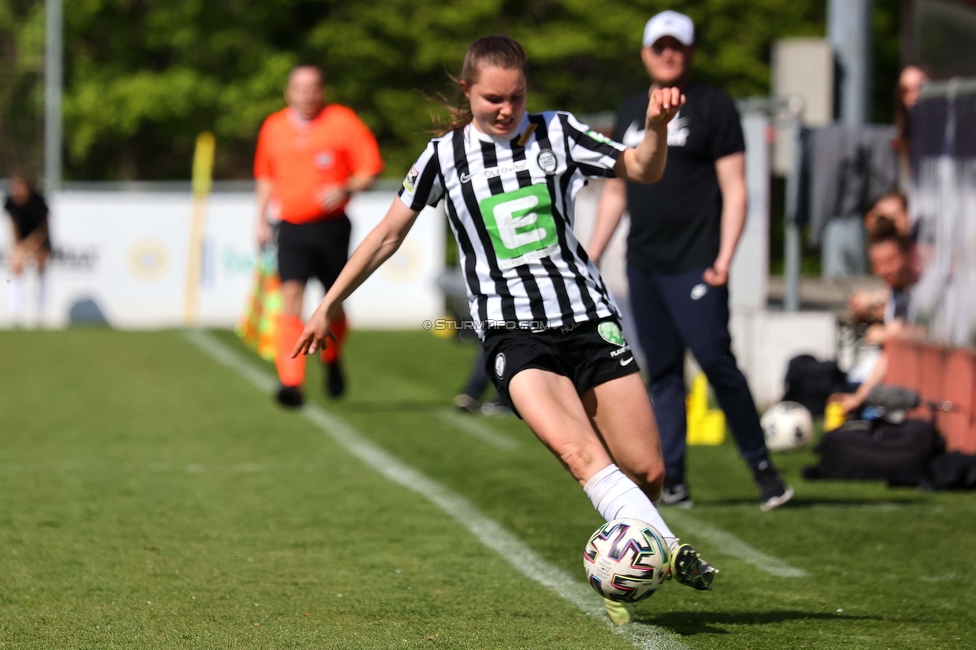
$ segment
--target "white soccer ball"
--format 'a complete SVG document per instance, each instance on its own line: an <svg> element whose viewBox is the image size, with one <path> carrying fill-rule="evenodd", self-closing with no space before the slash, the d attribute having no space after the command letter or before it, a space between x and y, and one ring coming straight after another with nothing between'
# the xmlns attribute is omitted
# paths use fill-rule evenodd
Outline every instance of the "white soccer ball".
<svg viewBox="0 0 976 650"><path fill-rule="evenodd" d="M634 519L619 519L604 524L590 537L584 550L584 566L588 581L597 592L608 599L634 603L651 596L666 578L670 555L669 549L661 534L647 522Z"/></svg>
<svg viewBox="0 0 976 650"><path fill-rule="evenodd" d="M810 442L813 436L813 423L810 411L798 402L784 401L773 406L761 417L761 424L764 434L767 448L771 451L784 451L798 448L804 446Z"/></svg>

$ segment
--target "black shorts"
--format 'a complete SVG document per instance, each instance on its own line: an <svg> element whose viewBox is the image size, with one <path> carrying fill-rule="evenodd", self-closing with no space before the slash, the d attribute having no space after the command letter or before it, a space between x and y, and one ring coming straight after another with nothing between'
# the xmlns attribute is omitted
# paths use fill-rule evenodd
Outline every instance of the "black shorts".
<svg viewBox="0 0 976 650"><path fill-rule="evenodd" d="M45 234L45 238L39 248L46 251L49 255L52 251L52 245L49 232ZM21 230L20 240L16 243L18 244L26 239L36 231L33 228L25 231ZM17 227L21 227L19 223Z"/></svg>
<svg viewBox="0 0 976 650"><path fill-rule="evenodd" d="M335 281L347 261L351 230L351 224L346 215L340 217L300 224L295 224L283 221L279 223L277 235L278 257L278 270L281 281L297 281L305 283L312 277L316 278L328 289Z"/></svg>
<svg viewBox="0 0 976 650"><path fill-rule="evenodd" d="M599 384L640 371L629 346L624 339L617 319L610 318L605 320L582 323L574 327L556 328L539 333L523 330L491 329L486 331L483 342L486 370L499 393L511 401L508 389L511 378L524 369L537 368L568 377L573 383L577 392L581 396Z"/></svg>

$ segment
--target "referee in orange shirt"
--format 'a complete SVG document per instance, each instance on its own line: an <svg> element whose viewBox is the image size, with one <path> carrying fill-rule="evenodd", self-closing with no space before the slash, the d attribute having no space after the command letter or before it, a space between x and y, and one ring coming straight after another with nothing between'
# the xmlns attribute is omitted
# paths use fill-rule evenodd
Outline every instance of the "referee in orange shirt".
<svg viewBox="0 0 976 650"><path fill-rule="evenodd" d="M274 235L268 217L272 199L277 207L279 223L277 232L278 266L282 284L283 306L278 329L276 365L281 384L275 396L282 405L296 407L303 403L305 357L301 355L294 359L289 356L303 329L301 317L305 286L310 277L317 277L327 289L333 284L348 258L351 224L344 210L352 194L369 187L383 167L376 140L367 126L348 108L335 104L323 104L324 75L318 67L304 65L291 70L285 93L288 107L269 116L260 130L255 158L257 205L256 237L259 248L264 248ZM347 328L344 314L332 327L336 337L321 354L327 373L326 389L329 395L339 398L346 388L340 361L341 347Z"/></svg>

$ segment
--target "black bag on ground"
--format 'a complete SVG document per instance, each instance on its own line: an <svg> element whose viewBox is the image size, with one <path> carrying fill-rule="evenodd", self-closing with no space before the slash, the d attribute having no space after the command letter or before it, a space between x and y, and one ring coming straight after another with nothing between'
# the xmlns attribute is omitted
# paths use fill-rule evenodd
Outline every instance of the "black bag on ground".
<svg viewBox="0 0 976 650"><path fill-rule="evenodd" d="M976 456L955 452L950 452L937 456L929 465L928 480L924 487L935 490L971 490L976 489Z"/></svg>
<svg viewBox="0 0 976 650"><path fill-rule="evenodd" d="M788 364L785 380L785 394L782 400L798 402L804 406L816 417L824 414L827 399L831 394L844 390L847 378L834 361L819 361L811 355L805 354L791 359Z"/></svg>
<svg viewBox="0 0 976 650"><path fill-rule="evenodd" d="M897 424L881 421L851 421L825 434L815 449L820 456L820 462L803 470L803 477L810 479L882 480L895 485L918 485L923 482L928 472L930 462L942 451L943 443L933 424L929 421L909 419Z"/></svg>

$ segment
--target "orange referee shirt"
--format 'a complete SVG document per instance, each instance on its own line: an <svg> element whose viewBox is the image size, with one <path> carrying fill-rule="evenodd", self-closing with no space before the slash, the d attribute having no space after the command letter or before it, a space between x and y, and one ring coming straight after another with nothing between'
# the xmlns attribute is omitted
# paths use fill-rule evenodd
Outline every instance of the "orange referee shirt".
<svg viewBox="0 0 976 650"><path fill-rule="evenodd" d="M273 198L280 205L280 219L293 223L305 223L337 217L342 214L347 202L330 212L323 212L318 195L328 186L344 185L351 176L370 176L379 173L383 167L377 143L373 134L350 108L330 103L313 120L306 122L290 107L273 114L266 119L259 134L254 166L255 179L271 181Z"/></svg>

